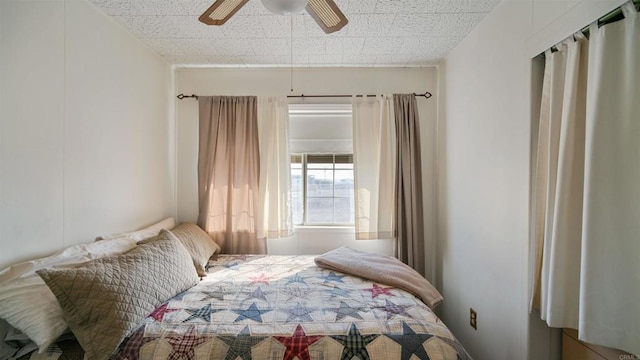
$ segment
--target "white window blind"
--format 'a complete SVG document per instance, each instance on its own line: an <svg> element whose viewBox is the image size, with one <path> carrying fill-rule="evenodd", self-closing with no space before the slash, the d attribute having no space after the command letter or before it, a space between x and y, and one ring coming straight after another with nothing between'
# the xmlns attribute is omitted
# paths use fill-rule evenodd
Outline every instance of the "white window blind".
<svg viewBox="0 0 640 360"><path fill-rule="evenodd" d="M290 153L323 154L349 154L353 153L352 136L352 104L289 104L290 125L289 123Z"/></svg>

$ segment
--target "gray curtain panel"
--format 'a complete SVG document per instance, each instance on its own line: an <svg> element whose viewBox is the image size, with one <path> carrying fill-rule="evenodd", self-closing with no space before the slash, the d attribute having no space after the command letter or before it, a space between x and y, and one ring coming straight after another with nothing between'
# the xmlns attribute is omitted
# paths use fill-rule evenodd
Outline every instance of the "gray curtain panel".
<svg viewBox="0 0 640 360"><path fill-rule="evenodd" d="M415 95L411 94L393 94L397 140L396 144L397 148L396 186L397 202L396 221L397 233L395 251L395 256L424 276L425 272L424 233L421 157L420 135L418 111Z"/></svg>
<svg viewBox="0 0 640 360"><path fill-rule="evenodd" d="M221 247L222 253L237 254L266 254L266 239L257 239L257 217L259 193L259 149L257 115L257 98L253 96L243 97L216 96L199 98L199 140L198 173L199 214L198 223Z"/></svg>

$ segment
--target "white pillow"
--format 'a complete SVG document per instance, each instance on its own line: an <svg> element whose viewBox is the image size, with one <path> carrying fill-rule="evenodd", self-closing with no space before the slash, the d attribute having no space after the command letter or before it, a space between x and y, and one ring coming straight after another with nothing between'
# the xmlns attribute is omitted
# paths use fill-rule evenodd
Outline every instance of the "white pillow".
<svg viewBox="0 0 640 360"><path fill-rule="evenodd" d="M0 271L0 318L5 319L8 323L28 336L37 344L41 353L68 329L67 325L63 318L62 311L58 302L54 295L35 271L44 268L59 268L72 267L90 260L124 253L136 247L136 241L130 238L121 238L107 241L76 245L61 251L51 256L17 264Z"/></svg>
<svg viewBox="0 0 640 360"><path fill-rule="evenodd" d="M133 239L126 237L118 239L111 239L118 241L98 243L86 243L72 246L57 252L52 255L42 258L27 261L13 265L0 271L0 284L2 284L16 278L35 274L35 271L48 267L65 266L70 266L86 262L90 260L120 254L134 248L137 242Z"/></svg>
<svg viewBox="0 0 640 360"><path fill-rule="evenodd" d="M138 242L150 238L157 236L162 229L169 230L175 228L175 220L172 216L159 222L144 228L136 231L113 234L100 236L96 238L96 241L116 238L127 237L135 240Z"/></svg>

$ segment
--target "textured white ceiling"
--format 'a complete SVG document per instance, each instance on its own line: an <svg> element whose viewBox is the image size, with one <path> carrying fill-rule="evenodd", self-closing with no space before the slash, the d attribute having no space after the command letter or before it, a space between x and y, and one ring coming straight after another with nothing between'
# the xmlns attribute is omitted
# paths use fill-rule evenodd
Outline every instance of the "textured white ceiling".
<svg viewBox="0 0 640 360"><path fill-rule="evenodd" d="M501 0L335 0L350 22L341 31L326 35L306 12L290 16L273 15L264 8L259 0L251 0L223 26L206 26L197 19L215 0L89 0L116 20L173 64L180 65L256 67L263 66L290 66L293 52L293 65L297 67L397 66L434 66L451 50L498 4ZM293 20L293 34L291 34L291 20Z"/></svg>

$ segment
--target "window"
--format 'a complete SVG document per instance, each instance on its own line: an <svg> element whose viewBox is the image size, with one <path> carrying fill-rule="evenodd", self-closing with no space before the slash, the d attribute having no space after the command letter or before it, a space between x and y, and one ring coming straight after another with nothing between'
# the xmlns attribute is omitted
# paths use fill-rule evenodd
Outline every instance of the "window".
<svg viewBox="0 0 640 360"><path fill-rule="evenodd" d="M354 183L353 160L352 155L334 154L295 154L291 156L292 200L293 224L298 225L353 225L355 217L354 212Z"/></svg>
<svg viewBox="0 0 640 360"><path fill-rule="evenodd" d="M294 225L339 226L355 224L354 197L354 175L352 155L353 151L352 140L352 104L289 104L289 141L291 157L292 211Z"/></svg>

